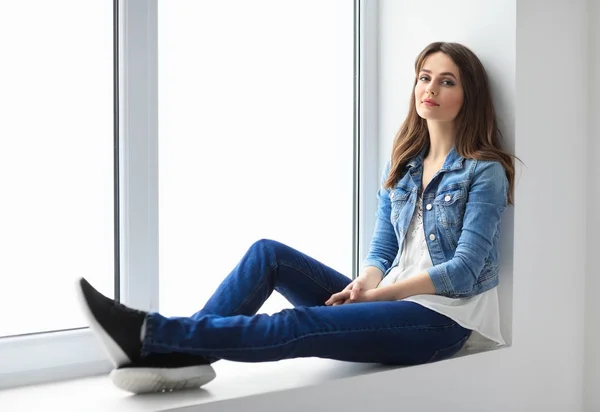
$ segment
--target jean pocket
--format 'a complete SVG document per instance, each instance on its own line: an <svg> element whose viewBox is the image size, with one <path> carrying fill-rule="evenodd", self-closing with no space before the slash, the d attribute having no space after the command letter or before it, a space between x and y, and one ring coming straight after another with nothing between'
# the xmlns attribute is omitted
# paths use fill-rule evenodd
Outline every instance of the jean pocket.
<svg viewBox="0 0 600 412"><path fill-rule="evenodd" d="M435 351L431 357L426 363L430 363L446 359L458 353L465 343L471 334L469 333L456 343L444 348L439 349Z"/></svg>

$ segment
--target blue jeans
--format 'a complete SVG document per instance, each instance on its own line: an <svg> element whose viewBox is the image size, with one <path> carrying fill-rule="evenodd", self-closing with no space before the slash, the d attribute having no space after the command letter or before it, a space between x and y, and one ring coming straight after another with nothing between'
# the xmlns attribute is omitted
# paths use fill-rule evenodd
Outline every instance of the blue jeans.
<svg viewBox="0 0 600 412"><path fill-rule="evenodd" d="M175 352L202 355L213 361L219 359L247 362L273 361L301 357L320 357L345 361L405 365L421 364L446 358L458 352L471 333L449 318L413 302L399 301L368 302L329 306L323 304L332 294L340 291L351 282L349 278L318 261L288 246L273 240L260 240L254 243L232 271L221 284L202 310L190 317L165 317L157 313L148 314L146 321L146 333L142 347L142 354ZM272 315L256 313L274 290L280 292L294 307Z"/></svg>

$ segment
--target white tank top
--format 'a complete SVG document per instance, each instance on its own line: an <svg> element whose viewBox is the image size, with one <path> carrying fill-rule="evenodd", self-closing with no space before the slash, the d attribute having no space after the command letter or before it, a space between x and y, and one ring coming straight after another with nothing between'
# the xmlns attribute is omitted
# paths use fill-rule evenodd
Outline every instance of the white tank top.
<svg viewBox="0 0 600 412"><path fill-rule="evenodd" d="M480 294L467 298L450 298L438 295L415 295L402 300L414 302L450 318L460 325L473 331L462 351L487 349L506 344L500 332L499 309L497 286ZM378 288L390 285L396 282L409 278L425 271L433 266L424 233L423 222L422 196L420 195L417 201L417 206L407 231L400 260L380 283Z"/></svg>

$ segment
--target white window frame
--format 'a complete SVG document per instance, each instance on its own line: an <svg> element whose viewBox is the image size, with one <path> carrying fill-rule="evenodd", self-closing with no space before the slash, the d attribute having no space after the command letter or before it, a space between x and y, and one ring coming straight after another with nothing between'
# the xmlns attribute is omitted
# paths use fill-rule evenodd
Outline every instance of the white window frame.
<svg viewBox="0 0 600 412"><path fill-rule="evenodd" d="M113 0L118 7L118 107L117 114L119 152L118 173L119 189L114 208L119 211L118 225L115 230L118 235L116 259L119 263L115 289L121 301L136 308L155 311L159 310L158 235L158 40L157 0ZM379 186L377 60L378 31L377 26L378 0L355 0L355 97L354 130L354 175L353 250L353 277L357 276L362 261L366 255L372 233L377 205L375 194ZM108 373L112 367L104 352L88 328L75 330L45 333L0 339L0 389Z"/></svg>
<svg viewBox="0 0 600 412"><path fill-rule="evenodd" d="M355 0L355 94L354 137L355 147L354 178L355 202L353 215L355 228L354 233L358 233L358 238L353 241L354 252L358 249L358 259L354 259L355 265L353 277L358 276L363 261L366 257L375 225L376 213L378 204L376 195L380 182L381 164L379 142L379 93L378 74L379 56L378 52L379 34L379 0Z"/></svg>

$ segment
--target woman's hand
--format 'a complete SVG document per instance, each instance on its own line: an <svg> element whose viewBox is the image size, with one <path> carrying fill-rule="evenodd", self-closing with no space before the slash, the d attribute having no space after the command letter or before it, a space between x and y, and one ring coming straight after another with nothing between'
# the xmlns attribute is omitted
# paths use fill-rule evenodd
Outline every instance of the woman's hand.
<svg viewBox="0 0 600 412"><path fill-rule="evenodd" d="M378 295L376 289L363 290L354 291L356 290L343 289L342 291L332 295L329 300L324 303L329 306L334 306L351 303L365 302L369 302L378 300Z"/></svg>
<svg viewBox="0 0 600 412"><path fill-rule="evenodd" d="M379 273L365 272L355 279L347 286L342 291L332 295L325 303L327 306L333 306L347 303L364 302L377 300L376 288L381 279L381 275Z"/></svg>

